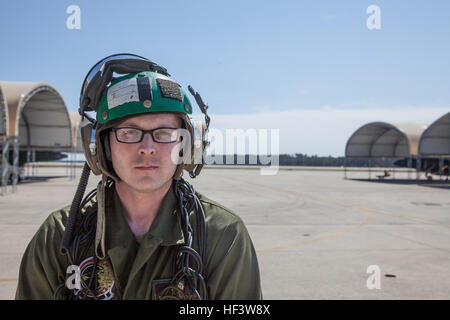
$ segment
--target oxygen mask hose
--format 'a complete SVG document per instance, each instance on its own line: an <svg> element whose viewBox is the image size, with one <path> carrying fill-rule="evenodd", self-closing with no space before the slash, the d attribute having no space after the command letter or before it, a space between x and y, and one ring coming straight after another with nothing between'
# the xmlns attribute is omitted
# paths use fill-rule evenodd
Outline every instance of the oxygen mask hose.
<svg viewBox="0 0 450 320"><path fill-rule="evenodd" d="M77 189L70 208L68 220L64 234L60 250L60 253L64 255L68 255L69 260L72 264L72 258L69 253L69 248L71 244L73 232L77 215L80 209L80 205L87 186L88 181L90 173L90 168L87 162L85 162L83 169Z"/></svg>

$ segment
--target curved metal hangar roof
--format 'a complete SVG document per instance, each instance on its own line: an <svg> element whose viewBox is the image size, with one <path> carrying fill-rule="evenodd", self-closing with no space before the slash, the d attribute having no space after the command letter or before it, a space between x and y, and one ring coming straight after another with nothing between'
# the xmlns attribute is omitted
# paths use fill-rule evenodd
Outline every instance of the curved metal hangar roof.
<svg viewBox="0 0 450 320"><path fill-rule="evenodd" d="M384 122L372 122L361 127L354 132L347 142L345 152L345 156L349 158L393 158L415 156L418 154L418 146L421 135L428 126L427 124L405 123L401 123L397 124Z"/></svg>
<svg viewBox="0 0 450 320"><path fill-rule="evenodd" d="M1 113L0 124L0 134L7 137L19 137L19 143L20 147L25 147L44 150L66 150L72 147L73 143L72 137L71 122L68 110L62 97L56 89L51 84L40 82L8 82L4 81L0 83L0 109Z"/></svg>
<svg viewBox="0 0 450 320"><path fill-rule="evenodd" d="M419 153L424 156L450 156L450 112L449 112L431 124L423 133L420 140L419 147Z"/></svg>

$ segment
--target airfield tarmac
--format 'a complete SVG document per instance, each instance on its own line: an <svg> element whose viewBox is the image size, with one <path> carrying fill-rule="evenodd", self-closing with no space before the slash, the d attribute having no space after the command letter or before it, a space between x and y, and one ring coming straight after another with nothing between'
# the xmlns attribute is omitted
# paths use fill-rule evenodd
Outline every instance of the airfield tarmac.
<svg viewBox="0 0 450 320"><path fill-rule="evenodd" d="M395 177L402 180L377 180L375 171L371 173L372 181L367 180L368 172L347 172L348 180L341 169L321 170L303 167L290 170L280 170L274 175L261 175L260 169L227 169L205 168L199 177L192 181L196 190L232 209L243 219L249 231L258 255L264 299L450 299L450 183L414 183L406 178L415 179L415 173L397 172ZM40 225L51 212L71 203L82 170L78 168L75 180L62 176L67 171L63 168L40 168L33 182L19 184L17 193L0 197L0 299L14 299L20 261L26 246ZM91 175L88 191L95 187L98 178ZM377 272L372 270L379 270L379 282L376 282Z"/></svg>

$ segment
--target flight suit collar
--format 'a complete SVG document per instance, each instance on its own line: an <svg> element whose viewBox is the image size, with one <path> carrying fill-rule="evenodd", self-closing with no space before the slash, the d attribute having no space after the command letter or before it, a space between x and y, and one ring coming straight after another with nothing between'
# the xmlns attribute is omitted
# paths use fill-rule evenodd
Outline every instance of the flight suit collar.
<svg viewBox="0 0 450 320"><path fill-rule="evenodd" d="M174 189L174 182L168 191L148 232L147 233L146 239L152 237L161 240L161 245L168 246L180 244L184 244L184 238L176 210L178 206L178 201ZM145 241L141 244L145 245Z"/></svg>

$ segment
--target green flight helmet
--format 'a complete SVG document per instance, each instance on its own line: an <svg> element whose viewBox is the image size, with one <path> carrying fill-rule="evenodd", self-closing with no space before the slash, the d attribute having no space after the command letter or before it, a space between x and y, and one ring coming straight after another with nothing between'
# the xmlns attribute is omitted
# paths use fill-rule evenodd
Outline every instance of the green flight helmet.
<svg viewBox="0 0 450 320"><path fill-rule="evenodd" d="M185 114L192 114L192 108L191 103L180 85L173 81L167 76L155 72L147 71L128 74L112 81L101 97L96 109L96 116L98 124L101 125L116 119L128 116L156 112L173 112Z"/></svg>

